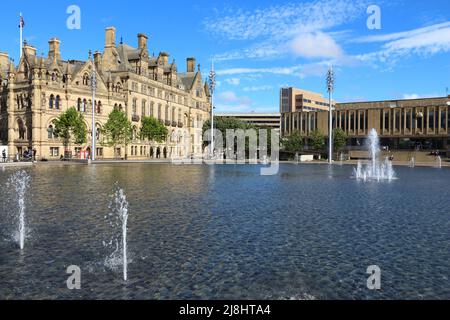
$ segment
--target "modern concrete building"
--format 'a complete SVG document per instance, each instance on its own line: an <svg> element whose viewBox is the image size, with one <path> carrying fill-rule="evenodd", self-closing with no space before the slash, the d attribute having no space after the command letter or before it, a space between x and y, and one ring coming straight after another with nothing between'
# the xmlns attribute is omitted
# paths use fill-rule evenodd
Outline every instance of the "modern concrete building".
<svg viewBox="0 0 450 320"><path fill-rule="evenodd" d="M430 148L446 150L450 147L450 96L444 97L402 100L394 100L363 102L337 103L333 113L333 128L340 128L348 135L348 146L358 147L363 145L366 137L372 128L376 129L383 145L395 149L425 149ZM327 111L287 111L281 103L281 134L285 137L290 135L293 131L298 131L307 137L312 131L318 130L328 137L328 130L329 120Z"/></svg>
<svg viewBox="0 0 450 320"><path fill-rule="evenodd" d="M256 126L269 129L280 130L280 123L281 113L219 113L214 116L221 117L228 117L235 118L239 120L243 121Z"/></svg>
<svg viewBox="0 0 450 320"><path fill-rule="evenodd" d="M54 38L49 41L48 57L38 57L36 53L37 49L30 45L24 43L22 56L17 67L10 60L8 54L0 53L0 145L7 145L10 156L20 154L29 149L36 150L37 159L58 159L66 150L76 155L84 151L90 152L92 140L92 111L94 107L97 130L101 129L113 109L122 110L133 124L133 139L129 145L114 149L101 143L104 137L99 134L95 152L98 158L110 158L117 157L142 158L159 155L163 157L183 157L202 154L201 130L204 122L210 117L210 96L208 87L194 58L187 58L186 72L180 73L174 60L169 63L169 54L163 51L157 56L150 56L147 35L137 34L137 48L121 43L117 45L115 27L106 28L106 40L103 52L94 52L93 61L63 60L60 48L60 40ZM64 111L73 106L84 116L88 132L88 144L80 146L64 147L60 139L55 138L53 121ZM169 136L166 142L159 144L153 144L139 139L138 131L143 116L152 116L160 120L169 130ZM95 63L97 83L96 100L92 102L91 79L94 66Z"/></svg>
<svg viewBox="0 0 450 320"><path fill-rule="evenodd" d="M282 88L280 94L280 104L282 113L291 113L302 112L328 110L329 108L329 103L328 99L324 98L321 94L297 88L290 87L288 88Z"/></svg>

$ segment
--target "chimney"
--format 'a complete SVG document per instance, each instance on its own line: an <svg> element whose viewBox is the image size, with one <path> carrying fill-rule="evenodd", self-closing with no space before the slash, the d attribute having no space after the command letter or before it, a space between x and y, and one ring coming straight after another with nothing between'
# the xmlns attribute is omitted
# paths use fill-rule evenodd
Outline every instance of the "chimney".
<svg viewBox="0 0 450 320"><path fill-rule="evenodd" d="M49 42L49 47L48 58L51 60L55 59L57 60L61 60L60 45L60 41L56 38L52 38Z"/></svg>
<svg viewBox="0 0 450 320"><path fill-rule="evenodd" d="M108 27L110 28L106 28L106 40L105 47L107 48L112 47L116 47L116 29L113 27Z"/></svg>
<svg viewBox="0 0 450 320"><path fill-rule="evenodd" d="M97 69L97 70L101 68L101 66L102 54L98 51L97 50L94 54L94 62Z"/></svg>
<svg viewBox="0 0 450 320"><path fill-rule="evenodd" d="M28 44L26 44L23 46L23 50L26 55L30 57L32 56L36 56L36 52L37 52L36 48Z"/></svg>
<svg viewBox="0 0 450 320"><path fill-rule="evenodd" d="M145 34L139 33L137 37L138 37L138 48L141 49L147 48L147 42L148 38Z"/></svg>
<svg viewBox="0 0 450 320"><path fill-rule="evenodd" d="M3 67L5 69L6 66L9 66L9 55L6 53L0 52L0 67Z"/></svg>
<svg viewBox="0 0 450 320"><path fill-rule="evenodd" d="M168 61L169 55L167 52L161 52L161 54L160 54L163 60L163 64L166 65L168 65Z"/></svg>
<svg viewBox="0 0 450 320"><path fill-rule="evenodd" d="M192 57L188 58L187 59L187 72L195 72L195 69L196 59Z"/></svg>

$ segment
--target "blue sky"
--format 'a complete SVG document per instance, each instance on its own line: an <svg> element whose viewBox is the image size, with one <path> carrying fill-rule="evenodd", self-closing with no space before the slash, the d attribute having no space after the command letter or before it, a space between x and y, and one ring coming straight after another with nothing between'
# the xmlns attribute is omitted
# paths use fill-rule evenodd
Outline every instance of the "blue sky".
<svg viewBox="0 0 450 320"><path fill-rule="evenodd" d="M23 36L42 53L47 54L49 38L55 36L61 39L63 59L87 59L89 49L102 50L104 45L104 28L110 26L117 27L117 40L123 37L125 43L136 45L138 32L149 34L149 52L168 51L177 62L179 71L185 71L185 57L195 56L206 76L213 56L218 75L217 100L218 112L276 112L279 108L279 89L283 86L293 86L325 93L325 74L328 64L334 64L337 75L335 98L340 102L442 96L450 85L450 0L372 0L276 1L259 0L233 1L132 1L127 8L127 1L90 1L80 0L44 1L16 0L3 3L0 15L0 51L8 52L17 62L19 42L18 15L22 11L26 24ZM67 7L74 4L81 8L81 30L70 30L66 27ZM369 5L378 5L381 11L381 30L370 30L367 26Z"/></svg>

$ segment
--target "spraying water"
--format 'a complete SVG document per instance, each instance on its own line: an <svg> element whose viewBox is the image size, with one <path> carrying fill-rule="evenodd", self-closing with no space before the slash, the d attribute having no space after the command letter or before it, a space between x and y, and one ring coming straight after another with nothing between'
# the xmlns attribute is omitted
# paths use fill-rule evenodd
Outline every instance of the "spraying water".
<svg viewBox="0 0 450 320"><path fill-rule="evenodd" d="M115 243L115 250L109 257L106 262L107 265L113 268L120 263L123 267L123 278L126 282L128 278L128 263L127 240L127 233L128 211L129 204L128 203L123 189L117 187L112 197L110 205L111 212L107 218L113 218L110 223L113 228L118 231L115 227L120 226L120 236L116 235L116 238L112 240L107 244L104 243L105 246L109 246ZM121 241L117 239L121 237Z"/></svg>
<svg viewBox="0 0 450 320"><path fill-rule="evenodd" d="M360 162L358 162L358 165L354 172L357 179L366 181L369 180L374 180L378 181L385 180L391 181L391 180L395 179L395 174L392 163L387 157L384 161L380 161L379 157L380 151L381 153L379 138L376 130L372 129L369 135L368 139L369 151L371 160L370 164L365 166Z"/></svg>
<svg viewBox="0 0 450 320"><path fill-rule="evenodd" d="M412 157L410 161L409 167L411 168L415 168L415 162L416 164L415 159L415 157Z"/></svg>
<svg viewBox="0 0 450 320"><path fill-rule="evenodd" d="M23 171L18 171L13 174L9 179L8 184L12 186L14 192L17 198L18 209L17 213L18 229L18 240L21 251L24 249L25 238L26 232L26 219L25 215L26 211L25 198L27 189L28 189L31 178L27 172Z"/></svg>
<svg viewBox="0 0 450 320"><path fill-rule="evenodd" d="M441 156L438 155L436 158L436 167L440 169L441 167L442 169L442 160Z"/></svg>

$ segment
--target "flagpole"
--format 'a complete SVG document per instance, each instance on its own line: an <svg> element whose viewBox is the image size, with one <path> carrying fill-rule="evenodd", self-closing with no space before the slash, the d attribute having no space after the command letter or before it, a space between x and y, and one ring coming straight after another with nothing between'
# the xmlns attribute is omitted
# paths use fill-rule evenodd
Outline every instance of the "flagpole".
<svg viewBox="0 0 450 320"><path fill-rule="evenodd" d="M23 32L22 13L20 13L20 21L19 25L20 31L20 51L19 60L22 56L23 50Z"/></svg>

